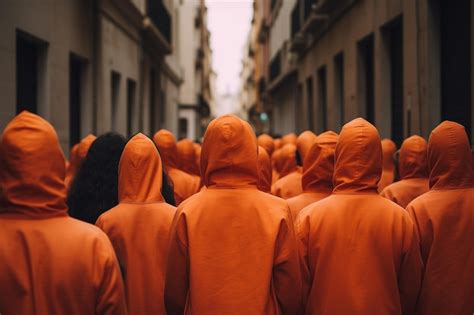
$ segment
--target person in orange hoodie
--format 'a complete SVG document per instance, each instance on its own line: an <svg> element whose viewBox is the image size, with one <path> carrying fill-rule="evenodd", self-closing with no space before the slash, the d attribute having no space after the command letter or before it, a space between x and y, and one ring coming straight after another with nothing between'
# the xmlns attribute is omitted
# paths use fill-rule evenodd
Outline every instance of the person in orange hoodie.
<svg viewBox="0 0 474 315"><path fill-rule="evenodd" d="M296 227L300 245L300 258L304 290L303 296L306 314L410 314L414 311L422 275L422 264L414 224L405 210L394 203L378 195L377 186L382 170L382 154L380 138L375 127L361 117L344 125L336 145L332 195L304 208L297 217Z"/></svg>
<svg viewBox="0 0 474 315"><path fill-rule="evenodd" d="M271 192L272 174L272 167L271 162L269 156L267 152L263 147L259 146L258 149L258 189L264 192L269 193Z"/></svg>
<svg viewBox="0 0 474 315"><path fill-rule="evenodd" d="M168 130L161 129L154 135L153 140L159 151L167 173L173 185L176 204L177 205L197 192L198 192L201 186L201 179L197 176L191 175L179 169L177 161L177 148L174 135Z"/></svg>
<svg viewBox="0 0 474 315"><path fill-rule="evenodd" d="M396 168L394 160L394 155L397 149L396 144L392 140L388 139L383 139L382 142L383 161L382 174L380 180L378 184L378 192L380 193L387 186L391 184L395 181L396 172Z"/></svg>
<svg viewBox="0 0 474 315"><path fill-rule="evenodd" d="M402 207L405 208L411 201L429 190L428 175L426 152L427 150L427 143L422 137L415 135L404 140L400 149L399 162L399 171L401 180L387 186L380 194L382 196L393 201Z"/></svg>
<svg viewBox="0 0 474 315"><path fill-rule="evenodd" d="M257 143L255 135L249 124L232 115L226 115L211 121L205 134L202 147L201 171L207 188L179 205L174 221L167 266L165 290L165 304L168 315L181 314L296 314L300 305L301 289L295 234L290 212L287 205L283 200L257 190L258 175L257 166Z"/></svg>
<svg viewBox="0 0 474 315"><path fill-rule="evenodd" d="M257 141L258 145L264 148L268 154L269 157L271 157L273 153L274 149L274 141L272 137L267 134L261 134L257 139Z"/></svg>
<svg viewBox="0 0 474 315"><path fill-rule="evenodd" d="M271 191L273 195L286 199L299 195L303 192L301 178L302 180L302 172L301 168L297 164L297 150L295 145L291 144L286 144L281 150L281 155L280 159L276 162L280 163L278 167L279 171L279 178L272 186Z"/></svg>
<svg viewBox="0 0 474 315"><path fill-rule="evenodd" d="M178 141L176 147L177 145L178 165L179 169L189 174L193 175L200 176L199 170L196 161L197 159L196 154L196 150L193 144L193 142L188 139L183 139Z"/></svg>
<svg viewBox="0 0 474 315"><path fill-rule="evenodd" d="M283 146L282 140L281 138L277 138L273 140L274 146L274 152L279 149Z"/></svg>
<svg viewBox="0 0 474 315"><path fill-rule="evenodd" d="M96 223L109 237L113 245L124 274L128 313L133 314L166 314L163 297L165 272L170 230L176 208L165 203L161 194L162 178L162 165L160 156L153 142L143 134L139 133L129 140L124 150L120 161L118 186L119 194L119 204L101 215Z"/></svg>
<svg viewBox="0 0 474 315"><path fill-rule="evenodd" d="M67 216L65 177L65 159L54 128L46 121L37 115L24 111L17 116L7 125L0 140L0 311L2 315L21 314L126 314L125 296L119 266L112 246L106 235L97 227L71 218Z"/></svg>
<svg viewBox="0 0 474 315"><path fill-rule="evenodd" d="M303 175L302 179L303 193L287 200L294 219L296 218L301 209L312 203L325 198L331 194L333 188L332 179L334 167L334 155L336 144L338 140L338 135L330 130L319 135L310 150L307 154L303 166Z"/></svg>
<svg viewBox="0 0 474 315"><path fill-rule="evenodd" d="M430 191L418 197L406 207L416 225L420 243L422 257L425 265L422 285L418 305L418 313L434 315L440 314L471 314L474 310L474 249L473 245L474 235L474 169L472 156L467 135L462 125L449 121L444 121L433 130L428 142L427 157L430 171L429 176Z"/></svg>
<svg viewBox="0 0 474 315"><path fill-rule="evenodd" d="M306 156L315 142L317 138L316 134L315 134L311 131L307 130L303 132L298 136L296 145L297 147L297 151L299 155L300 165L302 165Z"/></svg>
<svg viewBox="0 0 474 315"><path fill-rule="evenodd" d="M272 169L272 185L279 179L280 175L281 168L283 164L282 161L282 152L281 148L276 150L275 150L270 158L271 159Z"/></svg>
<svg viewBox="0 0 474 315"><path fill-rule="evenodd" d="M67 177L65 178L65 182L67 190L69 190L73 180L81 165L88 153L89 149L96 138L93 134L89 134L78 143L76 151L72 150L71 151L72 154L68 171L67 172Z"/></svg>

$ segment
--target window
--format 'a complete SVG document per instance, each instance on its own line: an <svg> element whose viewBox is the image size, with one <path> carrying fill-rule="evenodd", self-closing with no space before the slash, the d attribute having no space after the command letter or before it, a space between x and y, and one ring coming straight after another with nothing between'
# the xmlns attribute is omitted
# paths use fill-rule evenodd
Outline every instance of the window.
<svg viewBox="0 0 474 315"><path fill-rule="evenodd" d="M133 79L128 79L127 82L127 132L129 137L133 134L134 130L133 126L135 121L134 116L135 109L136 89L136 83Z"/></svg>
<svg viewBox="0 0 474 315"><path fill-rule="evenodd" d="M374 38L372 34L358 42L358 90L360 110L369 122L374 123L375 119L374 114Z"/></svg>
<svg viewBox="0 0 474 315"><path fill-rule="evenodd" d="M86 60L72 53L71 52L69 60L69 122L70 144L72 146L80 141L81 137L81 120L83 96L83 85L85 68L87 63Z"/></svg>
<svg viewBox="0 0 474 315"><path fill-rule="evenodd" d="M149 97L149 117L150 135L153 136L153 134L157 131L156 118L156 90L155 92L156 84L156 74L153 68L150 72Z"/></svg>
<svg viewBox="0 0 474 315"><path fill-rule="evenodd" d="M313 121L313 81L311 77L308 77L306 80L307 101L307 116L308 128L309 130L313 130L314 126Z"/></svg>
<svg viewBox="0 0 474 315"><path fill-rule="evenodd" d="M319 68L317 72L318 84L318 110L319 108L318 118L319 126L318 131L323 132L327 130L327 90L326 71L326 67L324 66Z"/></svg>
<svg viewBox="0 0 474 315"><path fill-rule="evenodd" d="M121 76L118 72L112 71L111 74L111 114L112 130L117 130L117 126L119 103L120 84Z"/></svg>
<svg viewBox="0 0 474 315"><path fill-rule="evenodd" d="M334 98L335 102L334 106L335 118L335 122L334 126L338 126L342 127L345 121L344 116L344 57L342 52L334 56L334 94L335 92Z"/></svg>
<svg viewBox="0 0 474 315"><path fill-rule="evenodd" d="M180 118L179 121L179 139L182 139L187 138L188 134L188 120L185 118Z"/></svg>
<svg viewBox="0 0 474 315"><path fill-rule="evenodd" d="M395 22L390 25L388 30L390 38L390 90L391 112L391 138L399 147L404 140L404 118L403 91L403 42L402 21L399 17Z"/></svg>

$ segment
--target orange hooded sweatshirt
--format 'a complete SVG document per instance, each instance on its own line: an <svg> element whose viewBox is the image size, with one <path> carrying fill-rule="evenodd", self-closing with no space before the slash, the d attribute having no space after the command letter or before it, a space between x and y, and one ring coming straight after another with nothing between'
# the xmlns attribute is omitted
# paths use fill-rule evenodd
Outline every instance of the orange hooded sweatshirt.
<svg viewBox="0 0 474 315"><path fill-rule="evenodd" d="M275 139L273 140L274 146L274 151L278 150L279 149L283 146L282 139L280 138Z"/></svg>
<svg viewBox="0 0 474 315"><path fill-rule="evenodd" d="M291 215L287 205L283 200L257 190L257 144L255 135L249 124L232 115L226 115L211 121L205 134L202 148L201 171L207 188L184 202L178 209L175 217L167 268L165 292L165 303L168 314L207 314L296 314L300 303L301 292L296 243Z"/></svg>
<svg viewBox="0 0 474 315"><path fill-rule="evenodd" d="M263 147L267 152L269 157L271 157L273 153L274 149L274 141L272 137L267 134L262 134L257 138L257 142L259 146Z"/></svg>
<svg viewBox="0 0 474 315"><path fill-rule="evenodd" d="M70 161L69 167L65 181L66 187L68 191L76 174L79 170L82 163L86 157L89 150L92 144L96 138L94 135L90 134L83 138L77 145L77 150L71 150L72 155Z"/></svg>
<svg viewBox="0 0 474 315"><path fill-rule="evenodd" d="M424 274L418 306L418 314L471 314L474 310L474 249L473 245L474 235L474 178L473 161L468 139L463 126L450 121L444 121L433 130L429 139L427 156L430 171L429 178L430 191L417 198L408 205L407 209L416 224L420 242L422 258L425 264Z"/></svg>
<svg viewBox="0 0 474 315"><path fill-rule="evenodd" d="M406 139L401 146L399 160L399 171L401 179L400 181L390 184L381 192L381 196L389 199L395 202L404 208L415 198L429 190L428 178L427 159L426 155L427 147L426 141L420 136L415 135Z"/></svg>
<svg viewBox="0 0 474 315"><path fill-rule="evenodd" d="M183 139L178 141L177 145L178 165L179 169L189 174L193 175L200 176L199 169L197 163L196 150L194 146L193 142L188 139Z"/></svg>
<svg viewBox="0 0 474 315"><path fill-rule="evenodd" d="M119 166L119 204L101 215L96 223L109 237L117 254L120 265L124 271L124 276L128 310L130 314L166 314L163 297L166 260L168 250L170 229L175 212L175 208L164 202L161 194L162 176L162 163L158 152L152 141L147 137L139 133L128 142L122 154Z"/></svg>
<svg viewBox="0 0 474 315"><path fill-rule="evenodd" d="M338 135L330 130L319 135L307 155L304 161L302 182L303 188L303 193L295 197L288 199L287 201L294 219L297 216L301 209L312 203L327 197L331 194L333 187L332 180L334 168L334 155L336 144L338 140Z"/></svg>
<svg viewBox="0 0 474 315"><path fill-rule="evenodd" d="M302 185L302 172L301 168L297 166L296 155L296 146L292 144L286 144L281 150L281 157L274 163L278 164L279 174L279 178L272 186L271 191L273 195L286 199L299 195L303 192Z"/></svg>
<svg viewBox="0 0 474 315"><path fill-rule="evenodd" d="M301 162L303 163L306 156L315 142L317 137L314 133L308 130L307 130L303 132L298 136L296 146L297 144L297 150L300 156Z"/></svg>
<svg viewBox="0 0 474 315"><path fill-rule="evenodd" d="M282 143L282 147L287 144L291 144L296 145L297 143L297 137L295 133L291 133L284 135L281 139Z"/></svg>
<svg viewBox="0 0 474 315"><path fill-rule="evenodd" d="M377 186L382 168L382 155L379 135L375 127L361 117L348 123L342 128L336 148L333 181L334 189L332 195L301 210L296 223L298 236L300 241L300 259L302 267L306 314L410 314L414 311L421 280L422 264L416 237L415 227L408 214L404 209L377 194Z"/></svg>
<svg viewBox="0 0 474 315"><path fill-rule="evenodd" d="M23 111L11 121L4 130L0 143L0 309L2 315L21 314L126 314L125 297L120 271L114 251L106 235L97 227L71 218L67 215L64 158L55 130L48 122L36 115Z"/></svg>
<svg viewBox="0 0 474 315"><path fill-rule="evenodd" d="M387 186L391 184L395 181L395 163L393 157L397 149L396 144L392 140L388 139L383 139L381 143L382 143L383 160L382 173L380 180L378 184L378 191L381 192Z"/></svg>
<svg viewBox="0 0 474 315"><path fill-rule="evenodd" d="M197 192L198 192L201 186L199 176L191 175L179 169L177 161L178 157L176 142L173 134L167 130L161 129L154 135L153 140L160 152L167 173L173 184L175 201L177 205Z"/></svg>
<svg viewBox="0 0 474 315"><path fill-rule="evenodd" d="M259 146L258 149L258 189L264 192L269 193L271 192L272 174L272 167L271 162L269 156L267 152L263 147Z"/></svg>

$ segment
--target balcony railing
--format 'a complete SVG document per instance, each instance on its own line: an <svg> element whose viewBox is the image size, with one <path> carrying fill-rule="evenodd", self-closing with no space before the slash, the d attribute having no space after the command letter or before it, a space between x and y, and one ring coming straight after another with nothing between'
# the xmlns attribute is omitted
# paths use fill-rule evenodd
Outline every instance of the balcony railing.
<svg viewBox="0 0 474 315"><path fill-rule="evenodd" d="M279 76L281 72L281 50L277 52L277 53L272 59L270 63L269 72L269 81L271 82Z"/></svg>
<svg viewBox="0 0 474 315"><path fill-rule="evenodd" d="M303 0L303 4L304 20L305 21L308 19L312 11L313 5L315 6L317 4L318 0Z"/></svg>
<svg viewBox="0 0 474 315"><path fill-rule="evenodd" d="M147 14L158 29L167 41L171 44L171 17L168 11L161 0L148 0L148 12Z"/></svg>
<svg viewBox="0 0 474 315"><path fill-rule="evenodd" d="M296 33L300 31L301 25L300 6L300 0L296 1L296 4L291 13L291 37L294 37Z"/></svg>

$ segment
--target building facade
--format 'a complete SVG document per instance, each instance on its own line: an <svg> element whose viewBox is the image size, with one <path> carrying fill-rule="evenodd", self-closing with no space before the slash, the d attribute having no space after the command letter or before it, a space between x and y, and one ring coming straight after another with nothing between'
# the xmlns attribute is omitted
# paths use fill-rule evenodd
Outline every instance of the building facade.
<svg viewBox="0 0 474 315"><path fill-rule="evenodd" d="M469 135L473 134L474 90L474 4L469 0L450 2L438 0L376 0L267 0L271 5L269 30L270 54L266 93L268 105L263 110L269 113L272 133L283 133L311 129L318 133L328 129L338 131L344 123L358 116L362 116L375 124L383 137L388 137L400 144L402 139L412 134L418 134L427 137L432 129L441 121L447 119L464 124Z"/></svg>
<svg viewBox="0 0 474 315"><path fill-rule="evenodd" d="M178 58L183 70L183 77L184 81L181 87L179 95L179 138L188 138L192 140L200 140L209 121L211 116L211 108L214 104L213 80L215 80L215 74L212 69L212 52L210 46L210 33L207 27L207 10L204 0L181 0L179 7L179 22L180 36L177 44Z"/></svg>
<svg viewBox="0 0 474 315"><path fill-rule="evenodd" d="M0 112L0 129L17 113L25 109L37 113L50 121L55 127L65 152L88 133L100 134L110 130L129 136L139 131L152 135L158 128L167 128L176 133L178 128L178 93L182 79L176 56L171 51L178 32L173 26L174 4L172 0L96 0L44 1L8 0L0 3L0 92L3 96Z"/></svg>

